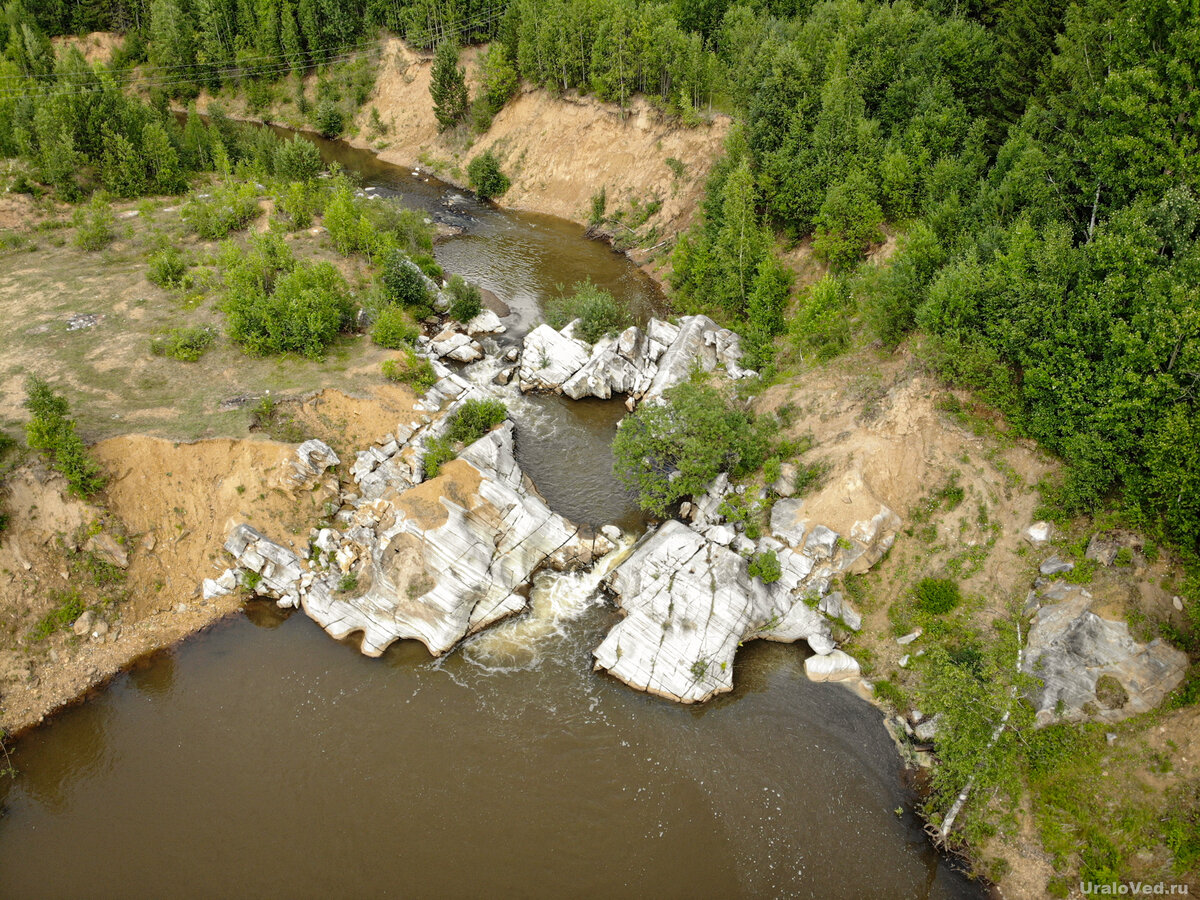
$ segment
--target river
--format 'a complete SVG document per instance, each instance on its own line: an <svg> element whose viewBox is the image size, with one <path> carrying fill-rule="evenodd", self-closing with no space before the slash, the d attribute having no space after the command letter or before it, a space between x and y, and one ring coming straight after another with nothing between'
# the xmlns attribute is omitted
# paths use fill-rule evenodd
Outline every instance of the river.
<svg viewBox="0 0 1200 900"><path fill-rule="evenodd" d="M64 711L22 738L13 760L21 775L0 787L0 897L315 897L340 896L495 897L711 897L946 898L984 896L928 844L880 713L842 687L808 682L801 647L753 642L738 654L734 692L700 707L684 707L642 694L591 670L590 652L620 615L596 592L598 573L538 576L529 614L482 633L443 659L433 661L417 642L402 642L374 661L331 639L307 618L259 602L177 647L146 660L85 703ZM655 285L631 264L565 221L495 209L343 145L320 141L324 154L361 173L367 184L467 231L437 246L440 263L499 294L512 308L509 342L535 324L543 300L587 276L645 316L662 303ZM640 530L643 518L612 477L610 442L621 404L526 397L513 405L519 460L554 509L576 520Z"/></svg>

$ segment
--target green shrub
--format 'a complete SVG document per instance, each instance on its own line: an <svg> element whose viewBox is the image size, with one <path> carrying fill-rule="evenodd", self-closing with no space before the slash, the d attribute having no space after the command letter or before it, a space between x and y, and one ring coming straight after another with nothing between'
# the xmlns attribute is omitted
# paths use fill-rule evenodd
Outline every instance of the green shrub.
<svg viewBox="0 0 1200 900"><path fill-rule="evenodd" d="M391 235L397 248L409 254L421 268L426 268L418 256L427 256L429 261L434 261L431 255L433 246L433 226L427 223L427 215L422 211L408 208L391 199L382 199L360 204L360 210L376 231ZM441 278L440 269L436 275L426 270L430 277Z"/></svg>
<svg viewBox="0 0 1200 900"><path fill-rule="evenodd" d="M314 217L321 211L323 199L323 189L314 181L293 181L285 184L277 184L272 193L277 215L285 222L288 230L295 231L311 227Z"/></svg>
<svg viewBox="0 0 1200 900"><path fill-rule="evenodd" d="M419 268L400 251L396 250L390 253L384 263L381 279L385 297L389 303L396 303L412 309L419 316L428 315L431 310L430 303L431 299L425 278Z"/></svg>
<svg viewBox="0 0 1200 900"><path fill-rule="evenodd" d="M352 573L346 573L339 581L337 589L339 593L346 593L355 591L358 587L358 579L356 574Z"/></svg>
<svg viewBox="0 0 1200 900"><path fill-rule="evenodd" d="M172 328L165 336L151 340L151 350L154 355L165 356L182 361L197 361L214 342L215 336L210 328L202 326L190 326L181 328Z"/></svg>
<svg viewBox="0 0 1200 900"><path fill-rule="evenodd" d="M602 186L599 192L593 195L591 199L591 210L589 218L589 225L596 226L602 225L606 218L607 198L606 186Z"/></svg>
<svg viewBox="0 0 1200 900"><path fill-rule="evenodd" d="M439 476L442 465L454 459L456 455L453 445L446 437L434 437L426 441L426 452L424 458L425 475L428 480Z"/></svg>
<svg viewBox="0 0 1200 900"><path fill-rule="evenodd" d="M53 598L54 607L35 624L29 634L29 639L36 642L46 639L59 630L67 627L74 623L86 609L86 603L76 589L56 593Z"/></svg>
<svg viewBox="0 0 1200 900"><path fill-rule="evenodd" d="M736 477L757 470L770 453L774 423L732 405L729 400L713 388L688 382L667 390L664 395L665 403L642 405L622 422L613 444L616 471L622 483L638 492L641 507L663 517L677 500L705 491L710 482L723 471Z"/></svg>
<svg viewBox="0 0 1200 900"><path fill-rule="evenodd" d="M352 320L353 308L344 279L330 262L295 264L284 246L267 238L258 243L258 253L248 253L226 276L227 292L223 307L226 314L229 337L254 355L295 352L313 359L322 359L327 347Z"/></svg>
<svg viewBox="0 0 1200 900"><path fill-rule="evenodd" d="M420 333L419 329L409 321L408 315L403 308L396 306L385 306L378 314L371 332L372 339L377 345L390 349L397 349L414 344Z"/></svg>
<svg viewBox="0 0 1200 900"><path fill-rule="evenodd" d="M89 456L82 440L75 432L75 421L69 417L69 405L66 399L53 391L45 381L31 374L26 381L26 405L33 417L26 426L27 442L31 449L45 453L56 470L65 477L73 493L82 496L91 496L104 488L105 478L98 464Z"/></svg>
<svg viewBox="0 0 1200 900"><path fill-rule="evenodd" d="M961 591L957 582L951 579L927 577L921 580L916 587L914 593L916 605L919 610L930 615L943 615L955 609L962 601Z"/></svg>
<svg viewBox="0 0 1200 900"><path fill-rule="evenodd" d="M423 393L436 382L437 377L430 361L426 358L419 355L410 348L404 347L400 359L385 360L381 366L382 373L388 380L410 384L417 393Z"/></svg>
<svg viewBox="0 0 1200 900"><path fill-rule="evenodd" d="M495 197L503 195L507 191L511 184L510 180L500 169L498 161L490 149L475 157L469 164L467 171L470 186L476 193L481 201L487 201Z"/></svg>
<svg viewBox="0 0 1200 900"><path fill-rule="evenodd" d="M748 572L751 577L759 577L764 584L770 584L778 581L782 577L781 567L774 550L768 550L753 557L748 565Z"/></svg>
<svg viewBox="0 0 1200 900"><path fill-rule="evenodd" d="M328 98L319 102L316 108L313 120L313 124L322 135L328 138L335 138L340 135L344 127L344 118L343 113L337 102Z"/></svg>
<svg viewBox="0 0 1200 900"><path fill-rule="evenodd" d="M244 228L259 215L258 196L255 186L248 184L227 184L216 188L207 196L194 195L185 203L181 212L182 219L197 235L206 240L221 240L233 232Z"/></svg>
<svg viewBox="0 0 1200 900"><path fill-rule="evenodd" d="M466 401L456 410L451 419L446 434L447 439L453 443L472 444L506 419L507 409L504 403L498 400L478 400L472 399Z"/></svg>
<svg viewBox="0 0 1200 900"><path fill-rule="evenodd" d="M105 249L115 238L115 217L110 204L102 194L96 193L87 205L76 209L72 217L72 224L76 229L75 244L82 249L93 252Z"/></svg>
<svg viewBox="0 0 1200 900"><path fill-rule="evenodd" d="M587 281L575 283L572 295L551 299L545 307L545 321L553 328L560 330L576 318L580 320L574 331L575 337L593 344L602 337L626 329L633 321L627 309L608 292Z"/></svg>
<svg viewBox="0 0 1200 900"><path fill-rule="evenodd" d="M273 156L273 164L276 177L286 181L301 182L316 178L323 168L323 163L318 148L312 142L295 135L291 141L281 141L276 145Z"/></svg>
<svg viewBox="0 0 1200 900"><path fill-rule="evenodd" d="M150 256L147 278L153 283L165 288L173 288L179 286L188 268L187 258L177 247L167 246Z"/></svg>
<svg viewBox="0 0 1200 900"><path fill-rule="evenodd" d="M461 276L453 275L449 282L449 291L451 298L449 314L454 320L464 324L468 323L482 312L483 307L480 289L475 285L467 283Z"/></svg>

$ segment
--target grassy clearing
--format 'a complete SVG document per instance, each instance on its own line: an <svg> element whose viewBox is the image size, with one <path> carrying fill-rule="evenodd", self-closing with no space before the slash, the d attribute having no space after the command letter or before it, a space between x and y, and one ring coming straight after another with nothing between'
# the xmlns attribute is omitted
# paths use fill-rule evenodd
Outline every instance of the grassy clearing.
<svg viewBox="0 0 1200 900"><path fill-rule="evenodd" d="M222 435L244 436L249 428L245 404L269 390L276 395L332 387L360 393L380 383L379 366L390 354L358 336L340 336L321 363L292 354L252 359L226 339L215 270L217 245L191 235L181 219L179 200L145 200L114 205L116 238L104 251L92 252L76 248L69 210L58 212L60 228L39 227L18 233L22 242L6 241L0 259L0 423L16 423L26 418L20 406L24 376L33 371L67 396L81 433L88 441L134 430L181 440ZM364 261L344 258L331 247L327 235L304 231L285 238L298 258L331 262L346 276L356 297L362 297L369 278ZM177 247L197 266L185 274L179 287L163 287L150 282L151 262L166 244ZM195 355L200 348L192 337L205 331L216 336L196 361L182 362L172 356ZM243 232L232 239L241 246L248 238ZM163 355L151 351L157 341Z"/></svg>

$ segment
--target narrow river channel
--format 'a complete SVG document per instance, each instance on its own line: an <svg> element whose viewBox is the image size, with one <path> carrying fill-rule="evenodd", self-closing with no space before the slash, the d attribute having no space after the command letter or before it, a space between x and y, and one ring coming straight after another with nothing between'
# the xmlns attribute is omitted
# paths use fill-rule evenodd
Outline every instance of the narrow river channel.
<svg viewBox="0 0 1200 900"><path fill-rule="evenodd" d="M417 642L403 642L375 661L330 638L302 614L285 614L262 602L119 677L97 696L24 736L13 757L20 777L0 784L0 897L717 897L948 898L985 896L928 845L879 712L843 688L806 681L801 647L756 642L742 649L735 667L736 691L700 707L684 707L638 693L591 669L590 653L619 614L596 593L599 574L538 576L530 614L475 637L444 659L433 661ZM440 263L500 295L513 309L507 341L514 341L537 321L542 302L587 277L647 316L662 302L653 283L631 264L565 221L483 207L452 189L338 144L320 141L323 153L362 175L366 185L466 231L436 247ZM610 445L621 404L529 397L513 404L519 460L552 507L572 519L639 530L645 523L612 476Z"/></svg>

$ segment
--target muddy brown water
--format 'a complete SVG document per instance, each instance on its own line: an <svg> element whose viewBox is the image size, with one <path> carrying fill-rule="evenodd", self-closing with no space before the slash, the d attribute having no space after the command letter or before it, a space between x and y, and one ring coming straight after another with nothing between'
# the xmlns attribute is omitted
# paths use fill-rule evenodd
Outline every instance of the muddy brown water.
<svg viewBox="0 0 1200 900"><path fill-rule="evenodd" d="M97 696L24 736L12 756L20 777L0 784L0 897L289 897L370 896L465 897L983 897L930 846L912 809L915 799L903 783L900 761L876 710L843 688L806 681L801 647L755 642L742 650L735 665L736 692L699 707L684 707L638 693L591 669L590 653L619 615L596 591L598 573L538 576L531 613L476 637L442 660L431 660L419 643L401 642L377 661L362 657L352 643L333 641L303 615L285 615L263 602L121 675ZM538 304L558 286L589 276L644 315L662 302L653 285L635 267L567 222L486 208L438 183L414 178L365 154L325 142L322 150L363 173L367 183L468 228L468 233L438 246L441 263L495 291L514 308L510 342L536 322ZM609 444L622 408L615 403L574 404L554 398L513 398L520 460L555 510L585 522L616 521L632 533L644 525L634 505L612 478Z"/></svg>

